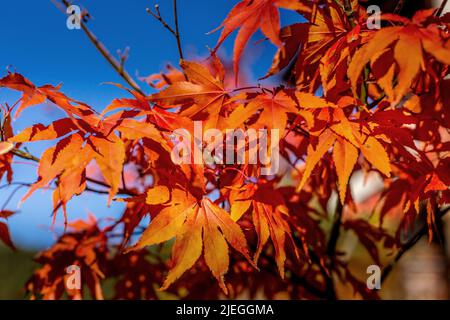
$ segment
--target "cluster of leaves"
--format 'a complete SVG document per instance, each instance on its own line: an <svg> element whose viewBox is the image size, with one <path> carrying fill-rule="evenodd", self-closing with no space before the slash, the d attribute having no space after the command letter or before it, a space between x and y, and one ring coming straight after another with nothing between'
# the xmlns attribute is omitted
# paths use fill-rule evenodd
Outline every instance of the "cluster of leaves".
<svg viewBox="0 0 450 320"><path fill-rule="evenodd" d="M10 73L0 80L0 86L23 92L18 107L5 108L0 149L0 174L12 183L12 157L25 157L39 161L37 181L30 186L26 198L39 189L53 187L54 216L61 209L67 217L66 206L73 197L96 191L108 193L108 203L119 200L127 205L122 217L103 229L94 221L69 223L67 231L54 246L36 258L42 266L28 282L27 288L35 297L60 298L66 292L69 298L81 298L81 293L64 289L64 268L73 264L81 266L84 280L93 298L102 298L101 281L106 278L117 279L116 298L159 298L159 286L181 298L216 298L223 294L233 297L241 295L300 298L335 298L334 282L340 280L351 284L356 292L367 299L376 297L348 267L348 256L342 254L337 244L340 233L353 232L376 263L381 264L381 249L393 252L402 246L404 233L418 217L425 216L432 237L443 208L450 202L449 150L450 81L446 80L450 63L450 16L437 17L434 10L418 11L411 20L392 14L382 14L383 28L368 29L366 12L356 1L244 0L235 6L220 26L222 30L217 47L205 61L181 61L180 66L145 79L159 92L148 96L126 88L133 98L116 99L99 115L88 105L65 96L58 87L47 85L38 87L19 74ZM261 164L173 164L170 154L176 141L171 133L182 127L193 135L193 121L202 121L204 129L280 129L280 151L283 161L280 171L271 176L260 176ZM287 81L274 88L238 87L240 59L249 39L258 29L278 48L266 77L285 72ZM24 109L49 101L67 114L48 125L36 124L13 136L10 120L12 113L17 117ZM385 183L365 202L354 201L349 182L352 174L358 171L368 178L378 175ZM237 29L232 68L225 68L215 54L216 49ZM54 139L56 144L36 159L20 149L21 144ZM280 28L279 8L296 11L301 22ZM384 218L397 212L395 232L389 233L383 227ZM94 162L101 173L101 179L94 179L87 169ZM0 226L1 240L11 245L6 226L3 222ZM161 252L165 245L171 247L171 258L165 261ZM150 216L150 222L142 233L140 222ZM369 219L363 210L368 210L377 219ZM130 243L136 233L141 235L135 244Z"/></svg>

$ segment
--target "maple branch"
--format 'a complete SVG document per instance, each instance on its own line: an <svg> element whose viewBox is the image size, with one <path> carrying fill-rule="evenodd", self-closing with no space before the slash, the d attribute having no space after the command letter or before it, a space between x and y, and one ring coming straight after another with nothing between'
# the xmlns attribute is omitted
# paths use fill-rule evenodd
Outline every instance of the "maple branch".
<svg viewBox="0 0 450 320"><path fill-rule="evenodd" d="M296 125L296 126L292 128L292 125L290 128L291 131L300 135L304 136L306 138L310 138L310 136L309 132L304 129L304 128L299 125ZM291 124L293 123L289 122L287 122Z"/></svg>
<svg viewBox="0 0 450 320"><path fill-rule="evenodd" d="M1 211L4 211L14 196L19 190L25 186L26 185L18 185L10 194L3 205L1 209Z"/></svg>
<svg viewBox="0 0 450 320"><path fill-rule="evenodd" d="M106 188L110 188L112 187L108 184L104 182L88 177L86 177L86 180L92 183L102 186ZM133 196L137 196L138 195L137 193L125 188L119 188L118 190L118 194ZM92 189L89 189L87 186L86 190L103 194L109 194L109 192Z"/></svg>
<svg viewBox="0 0 450 320"><path fill-rule="evenodd" d="M178 23L177 6L177 1L175 0L173 0L174 15L175 25L176 37L177 45L180 57L180 59L183 59L183 52L182 52L180 36Z"/></svg>
<svg viewBox="0 0 450 320"><path fill-rule="evenodd" d="M436 12L435 15L436 17L440 17L442 14L448 2L448 0L443 0L440 7L439 8Z"/></svg>
<svg viewBox="0 0 450 320"><path fill-rule="evenodd" d="M325 281L326 290L324 294L325 294L325 297L329 300L336 300L336 293L332 276L330 272L326 269L322 263L321 258L313 251L309 249L308 248L308 253L311 259L311 261L317 264L321 274Z"/></svg>
<svg viewBox="0 0 450 320"><path fill-rule="evenodd" d="M40 160L40 159L25 151L15 148L11 150L11 153L23 159L30 160L35 162L39 162Z"/></svg>
<svg viewBox="0 0 450 320"><path fill-rule="evenodd" d="M255 89L262 89L261 85L259 84L256 86L248 86L236 88L231 91L231 93L239 92L239 91Z"/></svg>
<svg viewBox="0 0 450 320"><path fill-rule="evenodd" d="M334 300L336 299L336 294L333 280L331 274L331 272L334 267L335 262L336 258L336 250L337 244L340 234L340 230L342 223L342 219L343 207L338 195L337 202L335 212L335 217L327 247L328 265L327 264L328 272L322 272L325 279L327 288L327 292L329 295L329 299Z"/></svg>
<svg viewBox="0 0 450 320"><path fill-rule="evenodd" d="M181 39L180 35L178 22L177 5L177 1L173 0L173 9L174 19L175 29L172 28L162 17L159 9L159 5L157 3L155 6L156 13L151 10L152 9L146 8L146 11L162 24L163 27L165 28L175 37L177 45L179 55L180 59L184 60L183 53L181 43Z"/></svg>
<svg viewBox="0 0 450 320"><path fill-rule="evenodd" d="M381 282L384 282L395 266L404 254L414 246L423 236L427 234L428 230L428 225L424 225L421 229L402 246L397 253L394 259L383 269L381 277ZM446 209L439 211L439 215L438 218L441 219L450 211L450 207L447 207Z"/></svg>
<svg viewBox="0 0 450 320"><path fill-rule="evenodd" d="M155 6L156 13L154 13L151 9L147 8L146 7L146 11L150 14L157 20L161 23L163 27L167 29L169 32L175 36L176 36L176 32L166 23L160 14L159 7L159 6L157 3Z"/></svg>
<svg viewBox="0 0 450 320"><path fill-rule="evenodd" d="M384 94L383 92L382 95L378 98L374 100L369 104L368 103L367 107L369 110L373 108L379 104L386 96L385 92Z"/></svg>
<svg viewBox="0 0 450 320"><path fill-rule="evenodd" d="M320 257L311 249L307 248L308 252L307 253L309 257L311 262L317 265L322 276L324 278L326 289L322 294L322 298L326 298L328 300L336 300L336 294L333 279L329 270L325 268ZM293 239L295 244L299 247L303 247L302 240L293 234ZM296 274L291 268L292 275ZM296 275L297 277L301 276ZM306 282L306 280L303 281Z"/></svg>
<svg viewBox="0 0 450 320"><path fill-rule="evenodd" d="M23 159L24 159L36 162L40 162L40 158L36 157L30 153L16 148L15 148L10 152L13 154ZM88 177L86 177L86 180L90 182L107 188L111 188L111 186L106 183L102 181L98 180ZM134 196L138 195L134 192L124 187L125 188L119 188L118 193L119 194L128 195L130 196ZM89 191L102 194L108 194L108 192L100 190L98 190L87 187L86 190Z"/></svg>
<svg viewBox="0 0 450 320"><path fill-rule="evenodd" d="M293 283L298 284L308 291L310 293L321 299L327 298L327 293L321 290L312 284L313 283L308 282L306 278L299 275L291 268L285 267L291 271L290 275L290 279ZM266 259L268 263L267 268L263 269L275 276L279 276L279 274L274 257L269 255L262 251L260 257Z"/></svg>
<svg viewBox="0 0 450 320"><path fill-rule="evenodd" d="M319 298L324 299L328 297L327 292L324 292L317 288L313 285L309 283L306 279L300 276L293 272L291 274L291 280L293 280L293 282L297 283L300 285L310 293L318 297Z"/></svg>
<svg viewBox="0 0 450 320"><path fill-rule="evenodd" d="M330 269L334 266L335 256L337 244L340 234L340 229L342 222L342 217L343 207L339 198L340 197L337 197L337 201L335 213L335 218L332 229L330 235L329 241L327 247L327 254L330 259Z"/></svg>
<svg viewBox="0 0 450 320"><path fill-rule="evenodd" d="M113 234L108 234L108 238L123 238L124 235L121 233L111 233ZM130 234L133 236L138 236L142 235L142 231L137 231Z"/></svg>
<svg viewBox="0 0 450 320"><path fill-rule="evenodd" d="M32 183L22 182L14 182L10 183L0 186L0 190L5 188L9 188L8 187L16 185L17 186L29 186L27 187L31 186Z"/></svg>
<svg viewBox="0 0 450 320"><path fill-rule="evenodd" d="M17 187L10 195L4 204L2 209L1 210L1 211L5 210L6 207L15 193L23 187L30 187L34 184L33 183L13 182L13 183L0 186L0 190L1 189L11 186L16 185ZM108 193L110 192L91 188L87 186L85 190L91 192L101 194L110 194ZM56 188L52 188L48 187L47 189L51 189L53 190Z"/></svg>
<svg viewBox="0 0 450 320"><path fill-rule="evenodd" d="M109 63L113 68L125 81L132 89L145 96L145 94L138 85L124 68L124 63L117 61L117 59L113 57L109 51L105 46L86 25L80 18L80 25L82 29L88 38L102 55ZM62 0L62 3L68 8L71 4L66 0Z"/></svg>

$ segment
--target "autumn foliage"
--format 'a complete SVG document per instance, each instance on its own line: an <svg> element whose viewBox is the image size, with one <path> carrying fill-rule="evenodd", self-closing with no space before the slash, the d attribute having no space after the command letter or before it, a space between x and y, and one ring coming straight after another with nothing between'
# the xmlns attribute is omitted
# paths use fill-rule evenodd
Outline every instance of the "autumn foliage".
<svg viewBox="0 0 450 320"><path fill-rule="evenodd" d="M198 61L181 60L179 68L173 67L145 79L157 92L149 95L123 86L125 98L116 99L100 114L87 104L66 96L58 86L34 84L19 73L10 72L0 80L0 86L22 92L22 97L15 106L3 105L0 150L0 177L9 184L14 182L13 162L17 157L38 162L36 181L29 187L23 201L39 189L51 189L55 215L63 214L66 221L65 231L54 245L36 258L40 266L25 285L30 297L48 299L93 297L103 299L102 285L110 279L114 281L114 299L162 299L168 296L203 299L244 297L332 299L340 297L335 289L339 283L350 286L358 298L378 298L377 291L368 290L365 281L350 268L350 259L338 243L347 234L354 234L375 265L388 266L414 233L418 222L424 222L431 241L439 231L436 227L450 201L450 79L450 16L435 16L436 10L418 11L411 19L388 13L381 15L381 29L368 29L366 10L355 1L243 0L232 9L219 27L220 39L208 58ZM201 121L204 129L279 129L281 164L277 174L261 176L261 164L175 164L170 157L175 142L172 132L180 128L193 132L193 121ZM249 40L259 30L277 49L271 68L261 78L279 75L279 86L269 87L248 83L240 69L243 51L253 43ZM93 216L86 221L73 221L67 203L90 192L105 193L107 203L122 202L125 208L121 217L100 225ZM66 116L47 125L38 123L20 132L13 131L10 118L19 117L24 110L45 102L55 104ZM363 200L355 201L351 181L355 175L382 181L381 186ZM66 268L70 265L80 265L85 286L82 290L70 290L65 287ZM231 67L224 65L216 52L233 32L236 36ZM6 219L15 212L3 210L0 214L0 239L12 248ZM23 146L49 139L54 143L38 157L29 154ZM300 22L280 27L280 15L286 10L297 11ZM143 230L140 222L149 217L150 221ZM98 168L99 174L92 176L91 166Z"/></svg>

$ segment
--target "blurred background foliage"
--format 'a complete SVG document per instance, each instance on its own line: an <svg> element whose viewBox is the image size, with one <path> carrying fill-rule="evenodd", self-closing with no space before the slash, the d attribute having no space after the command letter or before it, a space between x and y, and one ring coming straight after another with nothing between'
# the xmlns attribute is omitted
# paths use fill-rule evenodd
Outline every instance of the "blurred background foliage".
<svg viewBox="0 0 450 320"><path fill-rule="evenodd" d="M387 279L382 284L380 295L382 299L450 299L450 293L450 250L445 239L450 239L450 215L445 220L443 242L428 243L427 237L423 237L417 244L400 259ZM32 261L37 253L18 248L15 252L4 246L0 246L0 300L7 299L22 299L27 298L23 287L37 265ZM339 246L347 252L351 252L351 269L355 276L361 279L368 278L364 267L373 263L366 250L361 245L354 247L355 239L349 235L344 237ZM342 283L336 281L336 290L340 299L360 299L354 294L353 289L349 283ZM106 298L113 296L113 290L114 280L109 280L102 285ZM383 262L388 263L392 258L385 253ZM162 292L161 299L169 299L174 298Z"/></svg>
<svg viewBox="0 0 450 320"><path fill-rule="evenodd" d="M25 283L32 273L36 265L33 261L34 253L24 250L19 249L15 252L8 248L0 244L0 299L21 299L25 298L25 291L23 287Z"/></svg>

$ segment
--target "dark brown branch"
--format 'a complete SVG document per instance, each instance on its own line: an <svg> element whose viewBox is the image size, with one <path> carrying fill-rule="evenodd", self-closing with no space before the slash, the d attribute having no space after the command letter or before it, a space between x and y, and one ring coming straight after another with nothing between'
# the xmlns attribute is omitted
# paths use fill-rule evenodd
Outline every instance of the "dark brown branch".
<svg viewBox="0 0 450 320"><path fill-rule="evenodd" d="M154 13L151 9L147 8L146 11L150 14L157 20L161 23L164 28L165 28L172 34L176 37L176 33L163 19L160 14L159 7L159 5L155 5L156 13Z"/></svg>
<svg viewBox="0 0 450 320"><path fill-rule="evenodd" d="M343 207L340 201L339 197L337 197L337 202L334 220L327 247L327 254L330 259L330 264L331 268L334 263L336 251L337 244L340 234L340 230L342 222L342 217Z"/></svg>
<svg viewBox="0 0 450 320"><path fill-rule="evenodd" d="M448 0L443 0L440 7L436 13L435 15L436 17L440 17L442 14L448 2Z"/></svg>
<svg viewBox="0 0 450 320"><path fill-rule="evenodd" d="M344 0L344 10L347 17L352 28L353 28L356 26L355 13L352 8L351 1L349 0Z"/></svg>
<svg viewBox="0 0 450 320"><path fill-rule="evenodd" d="M327 289L328 299L335 300L336 298L336 294L333 280L331 274L335 264L336 258L336 251L338 240L340 235L340 231L342 223L342 218L343 208L338 195L335 213L334 220L327 246L327 252L328 261L327 266L329 272L324 274Z"/></svg>
<svg viewBox="0 0 450 320"><path fill-rule="evenodd" d="M339 196L337 195L335 212L334 216L334 220L330 234L327 246L327 255L329 260L328 263L328 269L331 274L334 267L336 260L337 245L340 236L340 232L342 224L342 217L344 208L340 200ZM334 291L334 285L330 284L333 286L331 289Z"/></svg>
<svg viewBox="0 0 450 320"><path fill-rule="evenodd" d="M178 24L177 5L177 1L175 0L173 0L174 18L175 24L175 28L177 45L180 57L180 59L183 59L183 54L181 44L179 29Z"/></svg>
<svg viewBox="0 0 450 320"><path fill-rule="evenodd" d="M368 103L367 107L369 110L373 108L379 104L386 96L386 95L384 92L380 97L374 100L369 104Z"/></svg>
<svg viewBox="0 0 450 320"><path fill-rule="evenodd" d="M307 254L309 257L311 263L316 264L325 282L326 290L320 294L321 298L329 300L336 300L336 294L332 277L331 272L323 264L321 259L318 254L314 251L308 248ZM294 233L293 238L295 245L299 247L304 247L301 239L295 236ZM291 270L292 274L295 275L294 270ZM319 295L315 293L311 292L319 297ZM298 281L300 279L295 279Z"/></svg>
<svg viewBox="0 0 450 320"><path fill-rule="evenodd" d="M389 274L390 274L394 267L405 253L413 247L422 237L428 233L428 225L424 225L417 233L400 248L395 257L388 265L384 267L381 277L381 282L385 281ZM440 211L438 218L441 219L450 211L450 207Z"/></svg>
<svg viewBox="0 0 450 320"><path fill-rule="evenodd" d="M97 38L93 32L89 30L84 22L80 19L80 26L87 36L97 49L102 55L110 64L117 73L124 79L127 84L142 95L146 95L145 94L138 85L124 68L123 64L113 57L109 51L101 41ZM71 4L67 0L62 0L62 3L68 8Z"/></svg>
<svg viewBox="0 0 450 320"><path fill-rule="evenodd" d="M23 159L30 160L35 162L39 162L40 160L40 159L36 157L31 154L16 148L12 150L11 153Z"/></svg>
<svg viewBox="0 0 450 320"><path fill-rule="evenodd" d="M37 162L41 160L31 154L19 149L13 149L11 152L15 155L21 158L32 161ZM106 188L110 188L110 186L106 183L89 177L85 177L87 181L98 185ZM118 191L119 194L127 195L132 196L138 195L134 192L125 188L120 188ZM88 191L95 192L101 194L108 194L108 192L100 190L98 190L87 187L86 190Z"/></svg>
<svg viewBox="0 0 450 320"><path fill-rule="evenodd" d="M1 186L0 185L0 190L3 189L7 188L11 186L21 186L26 187L24 186L28 187L31 186L32 183L22 182L10 182L12 183L5 184Z"/></svg>
<svg viewBox="0 0 450 320"><path fill-rule="evenodd" d="M301 286L311 294L315 296L320 299L327 299L327 293L322 291L311 283L307 281L307 279L297 274L294 269L288 269L291 271L290 276L290 281ZM269 255L262 251L260 258L266 259L268 263L266 267L263 267L263 270L270 273L275 276L280 276L276 264L274 257Z"/></svg>
<svg viewBox="0 0 450 320"><path fill-rule="evenodd" d="M146 11L158 21L159 21L164 28L165 28L175 37L177 45L179 55L180 59L184 59L183 54L181 43L181 39L180 35L178 22L177 5L177 1L173 0L173 11L174 17L175 29L170 26L162 17L159 8L159 4L155 5L155 7L156 13L151 10L152 9L147 8Z"/></svg>

